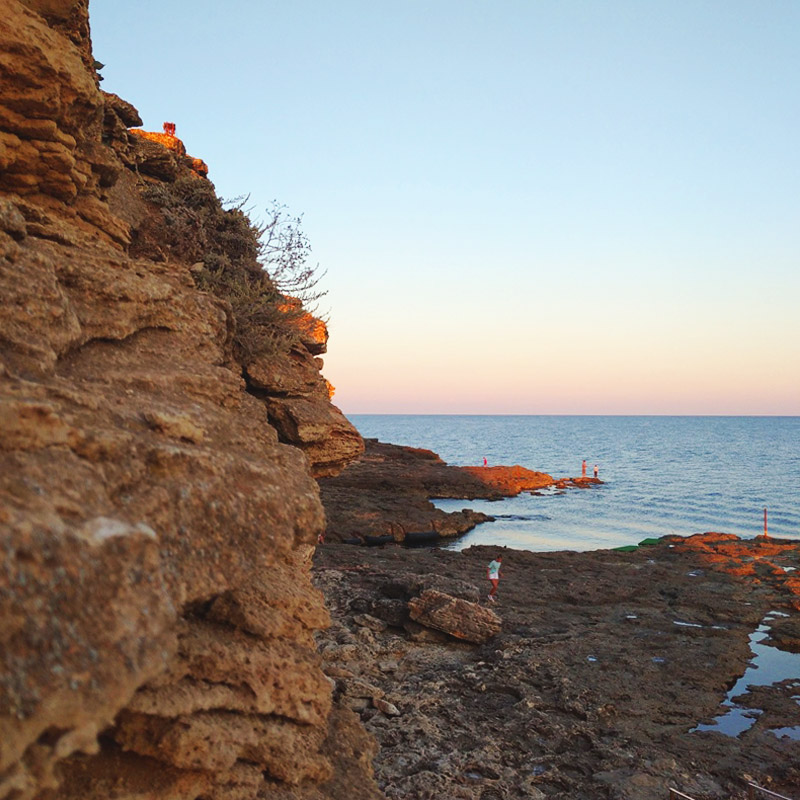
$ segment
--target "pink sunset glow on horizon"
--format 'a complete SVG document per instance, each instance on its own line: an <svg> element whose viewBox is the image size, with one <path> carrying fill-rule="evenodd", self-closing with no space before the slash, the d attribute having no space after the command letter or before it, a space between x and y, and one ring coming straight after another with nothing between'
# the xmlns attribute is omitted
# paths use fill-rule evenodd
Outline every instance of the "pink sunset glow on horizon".
<svg viewBox="0 0 800 800"><path fill-rule="evenodd" d="M618 285L614 303L618 309L601 318L595 306L605 299L590 287L589 292L573 286L566 291L555 283L520 286L521 291L487 304L481 284L461 283L456 308L449 308L453 293L421 298L398 290L377 315L349 307L353 298L343 298L345 310L332 316L324 373L338 389L334 400L346 413L654 414L679 415L800 415L800 337L792 332L798 323L789 309L790 299L771 292L774 305L742 302L741 309L719 289L715 291L716 303L703 310L659 294L656 287L644 286L654 278L645 274L629 287ZM408 318L405 308L417 308L417 318ZM645 307L640 298L644 290L651 299ZM730 277L727 290L742 278ZM552 296L552 305L541 300Z"/></svg>
<svg viewBox="0 0 800 800"><path fill-rule="evenodd" d="M457 385L448 390L442 389L439 394L414 392L413 387L398 387L393 395L390 385L383 384L386 391L376 391L374 386L351 385L337 391L333 401L347 414L462 414L627 415L706 416L798 416L797 405L791 396L774 396L769 403L755 392L752 397L740 396L734 399L703 391L685 398L668 389L625 393L595 392L577 387L574 394L565 391L548 393L532 388L529 393L520 390L516 395L495 396L486 392L477 392L465 382L461 387Z"/></svg>
<svg viewBox="0 0 800 800"><path fill-rule="evenodd" d="M393 340L392 351L377 353L364 337L350 344L363 363L339 357L336 334L332 338L324 372L338 388L333 401L348 413L559 414L752 415L800 415L800 370L792 369L783 351L728 347L710 353L708 348L667 351L646 343L618 347L589 339L559 345L540 341L533 349L511 348L508 337L515 338L508 327L495 344L488 337L464 346L462 350L424 348L412 339L403 353L403 338Z"/></svg>

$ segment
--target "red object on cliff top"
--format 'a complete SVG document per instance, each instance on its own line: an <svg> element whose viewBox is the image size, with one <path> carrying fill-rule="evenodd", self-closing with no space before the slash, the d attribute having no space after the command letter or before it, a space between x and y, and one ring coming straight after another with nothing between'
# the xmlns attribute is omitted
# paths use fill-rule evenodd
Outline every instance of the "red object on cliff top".
<svg viewBox="0 0 800 800"><path fill-rule="evenodd" d="M163 129L164 133L175 136L176 127L175 123L169 122L163 122Z"/></svg>

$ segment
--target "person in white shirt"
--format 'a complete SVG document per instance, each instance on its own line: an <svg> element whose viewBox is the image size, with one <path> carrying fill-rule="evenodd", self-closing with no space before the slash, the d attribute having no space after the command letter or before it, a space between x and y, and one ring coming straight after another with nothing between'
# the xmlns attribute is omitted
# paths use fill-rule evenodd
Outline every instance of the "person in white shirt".
<svg viewBox="0 0 800 800"><path fill-rule="evenodd" d="M498 555L494 560L490 562L487 568L487 578L491 584L492 587L488 596L489 602L496 602L496 596L498 588L499 580L501 576L500 572L501 568L502 556Z"/></svg>

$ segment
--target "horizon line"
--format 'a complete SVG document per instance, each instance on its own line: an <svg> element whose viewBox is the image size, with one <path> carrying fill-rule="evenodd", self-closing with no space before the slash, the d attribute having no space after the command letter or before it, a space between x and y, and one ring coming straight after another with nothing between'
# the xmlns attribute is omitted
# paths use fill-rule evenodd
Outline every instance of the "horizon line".
<svg viewBox="0 0 800 800"><path fill-rule="evenodd" d="M604 413L575 413L553 412L416 412L380 411L341 411L346 416L463 416L534 417L556 416L569 417L653 417L686 418L700 417L707 418L767 418L800 419L800 414L765 413L761 414L699 414L643 413L626 413L622 412Z"/></svg>

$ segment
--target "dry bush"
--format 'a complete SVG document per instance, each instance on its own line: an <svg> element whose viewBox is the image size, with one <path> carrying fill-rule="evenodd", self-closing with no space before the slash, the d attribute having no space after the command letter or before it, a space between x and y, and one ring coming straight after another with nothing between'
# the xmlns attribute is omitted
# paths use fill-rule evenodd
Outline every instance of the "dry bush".
<svg viewBox="0 0 800 800"><path fill-rule="evenodd" d="M324 293L318 290L319 275L316 267L309 265L310 246L301 229L301 217L289 218L283 207L274 202L265 225L254 224L244 207L246 198L223 204L210 182L191 176L169 183L150 184L143 191L143 198L157 207L158 212L136 232L132 249L137 254L153 258L153 247L162 257L203 265L194 273L199 287L230 302L235 323L234 344L237 356L244 362L287 349L297 340L298 330L291 318L303 314L303 306L313 305ZM286 295L298 298L302 305L285 304Z"/></svg>

